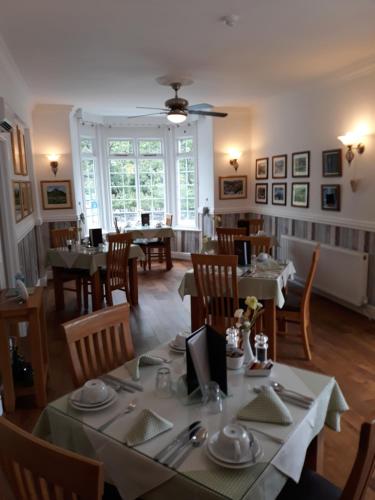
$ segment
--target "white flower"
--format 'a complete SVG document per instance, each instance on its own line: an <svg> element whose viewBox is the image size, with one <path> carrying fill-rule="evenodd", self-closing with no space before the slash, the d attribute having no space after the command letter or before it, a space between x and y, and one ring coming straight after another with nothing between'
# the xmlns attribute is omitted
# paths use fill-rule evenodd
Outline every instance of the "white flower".
<svg viewBox="0 0 375 500"><path fill-rule="evenodd" d="M234 317L237 318L241 318L244 312L244 310L242 309L237 309L234 313Z"/></svg>

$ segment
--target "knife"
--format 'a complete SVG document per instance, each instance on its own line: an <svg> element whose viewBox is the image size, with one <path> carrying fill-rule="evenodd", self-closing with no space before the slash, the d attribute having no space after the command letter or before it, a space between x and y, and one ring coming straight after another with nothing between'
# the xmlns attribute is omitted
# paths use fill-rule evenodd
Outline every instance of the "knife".
<svg viewBox="0 0 375 500"><path fill-rule="evenodd" d="M305 409L310 409L312 405L312 403L308 403L308 402L295 396L287 395L283 393L277 393L278 396L284 401L288 403L290 403ZM261 390L259 387L255 387L253 391L260 394Z"/></svg>
<svg viewBox="0 0 375 500"><path fill-rule="evenodd" d="M121 390L131 393L135 393L135 389L133 389L123 384L121 384L117 382L110 378L109 378L105 375L101 376L98 378L102 380L111 387L116 391Z"/></svg>
<svg viewBox="0 0 375 500"><path fill-rule="evenodd" d="M201 421L196 421L191 424L185 428L173 439L171 443L170 443L161 450L159 452L154 458L156 461L160 461L160 463L162 459L170 458L172 452L176 447L179 451L180 446L184 444L189 441L191 433L194 432L201 423Z"/></svg>
<svg viewBox="0 0 375 500"><path fill-rule="evenodd" d="M124 380L109 374L106 374L105 377L112 381L116 382L121 385L128 386L131 388L142 392L143 390L143 386L140 384L136 382L126 379Z"/></svg>

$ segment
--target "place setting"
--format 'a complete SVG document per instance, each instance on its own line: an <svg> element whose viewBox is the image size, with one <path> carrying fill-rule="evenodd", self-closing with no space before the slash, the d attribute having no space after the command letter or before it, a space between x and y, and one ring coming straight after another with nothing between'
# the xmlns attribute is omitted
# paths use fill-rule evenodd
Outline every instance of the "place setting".
<svg viewBox="0 0 375 500"><path fill-rule="evenodd" d="M76 410L88 412L93 412L103 410L109 407L118 400L118 394L111 386L106 384L104 381L97 379L93 379L87 381L82 387L74 391L68 398L69 404Z"/></svg>
<svg viewBox="0 0 375 500"><path fill-rule="evenodd" d="M186 351L186 341L187 337L192 334L188 331L178 332L174 339L171 340L168 345L171 351L178 354L184 354Z"/></svg>

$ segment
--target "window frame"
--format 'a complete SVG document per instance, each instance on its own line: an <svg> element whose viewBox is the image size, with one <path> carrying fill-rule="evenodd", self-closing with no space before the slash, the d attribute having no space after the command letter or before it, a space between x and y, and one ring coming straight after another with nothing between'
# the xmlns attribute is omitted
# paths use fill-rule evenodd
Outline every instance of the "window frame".
<svg viewBox="0 0 375 500"><path fill-rule="evenodd" d="M101 201L101 192L100 188L98 184L99 170L98 165L98 151L97 138L86 134L79 134L78 146L79 150L80 172L81 189L82 197L82 210L85 216L86 220L85 226L89 230L87 222L88 218L86 204L86 200L84 176L82 165L83 160L93 160L94 177L95 189L98 207L97 208L98 226L103 226L103 214L101 209L100 211ZM92 143L92 152L81 152L81 140L90 140Z"/></svg>
<svg viewBox="0 0 375 500"><path fill-rule="evenodd" d="M199 201L198 192L198 176L197 153L197 144L196 131L192 130L192 134L176 134L174 140L175 162L174 160L176 180L175 182L176 188L176 192L175 196L176 200L176 213L177 227L186 230L196 230L198 227L198 205ZM194 188L195 212L194 220L191 225L184 222L181 218L181 207L180 186L179 163L179 159L192 159L194 164L194 168L195 184ZM187 139L192 138L193 147L191 153L179 153L179 149L178 146L179 140Z"/></svg>

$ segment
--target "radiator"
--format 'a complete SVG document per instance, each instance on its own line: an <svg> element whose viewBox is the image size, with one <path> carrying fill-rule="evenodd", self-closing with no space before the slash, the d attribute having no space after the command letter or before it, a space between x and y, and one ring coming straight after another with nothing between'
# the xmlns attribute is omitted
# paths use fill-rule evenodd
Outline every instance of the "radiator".
<svg viewBox="0 0 375 500"><path fill-rule="evenodd" d="M364 252L355 251L329 245L321 244L321 251L316 274L313 284L314 289L356 306L361 306L367 303L368 254ZM305 281L309 270L313 251L318 242L282 235L281 238L281 254L283 259L289 259L293 261L296 269L296 275L298 279Z"/></svg>

